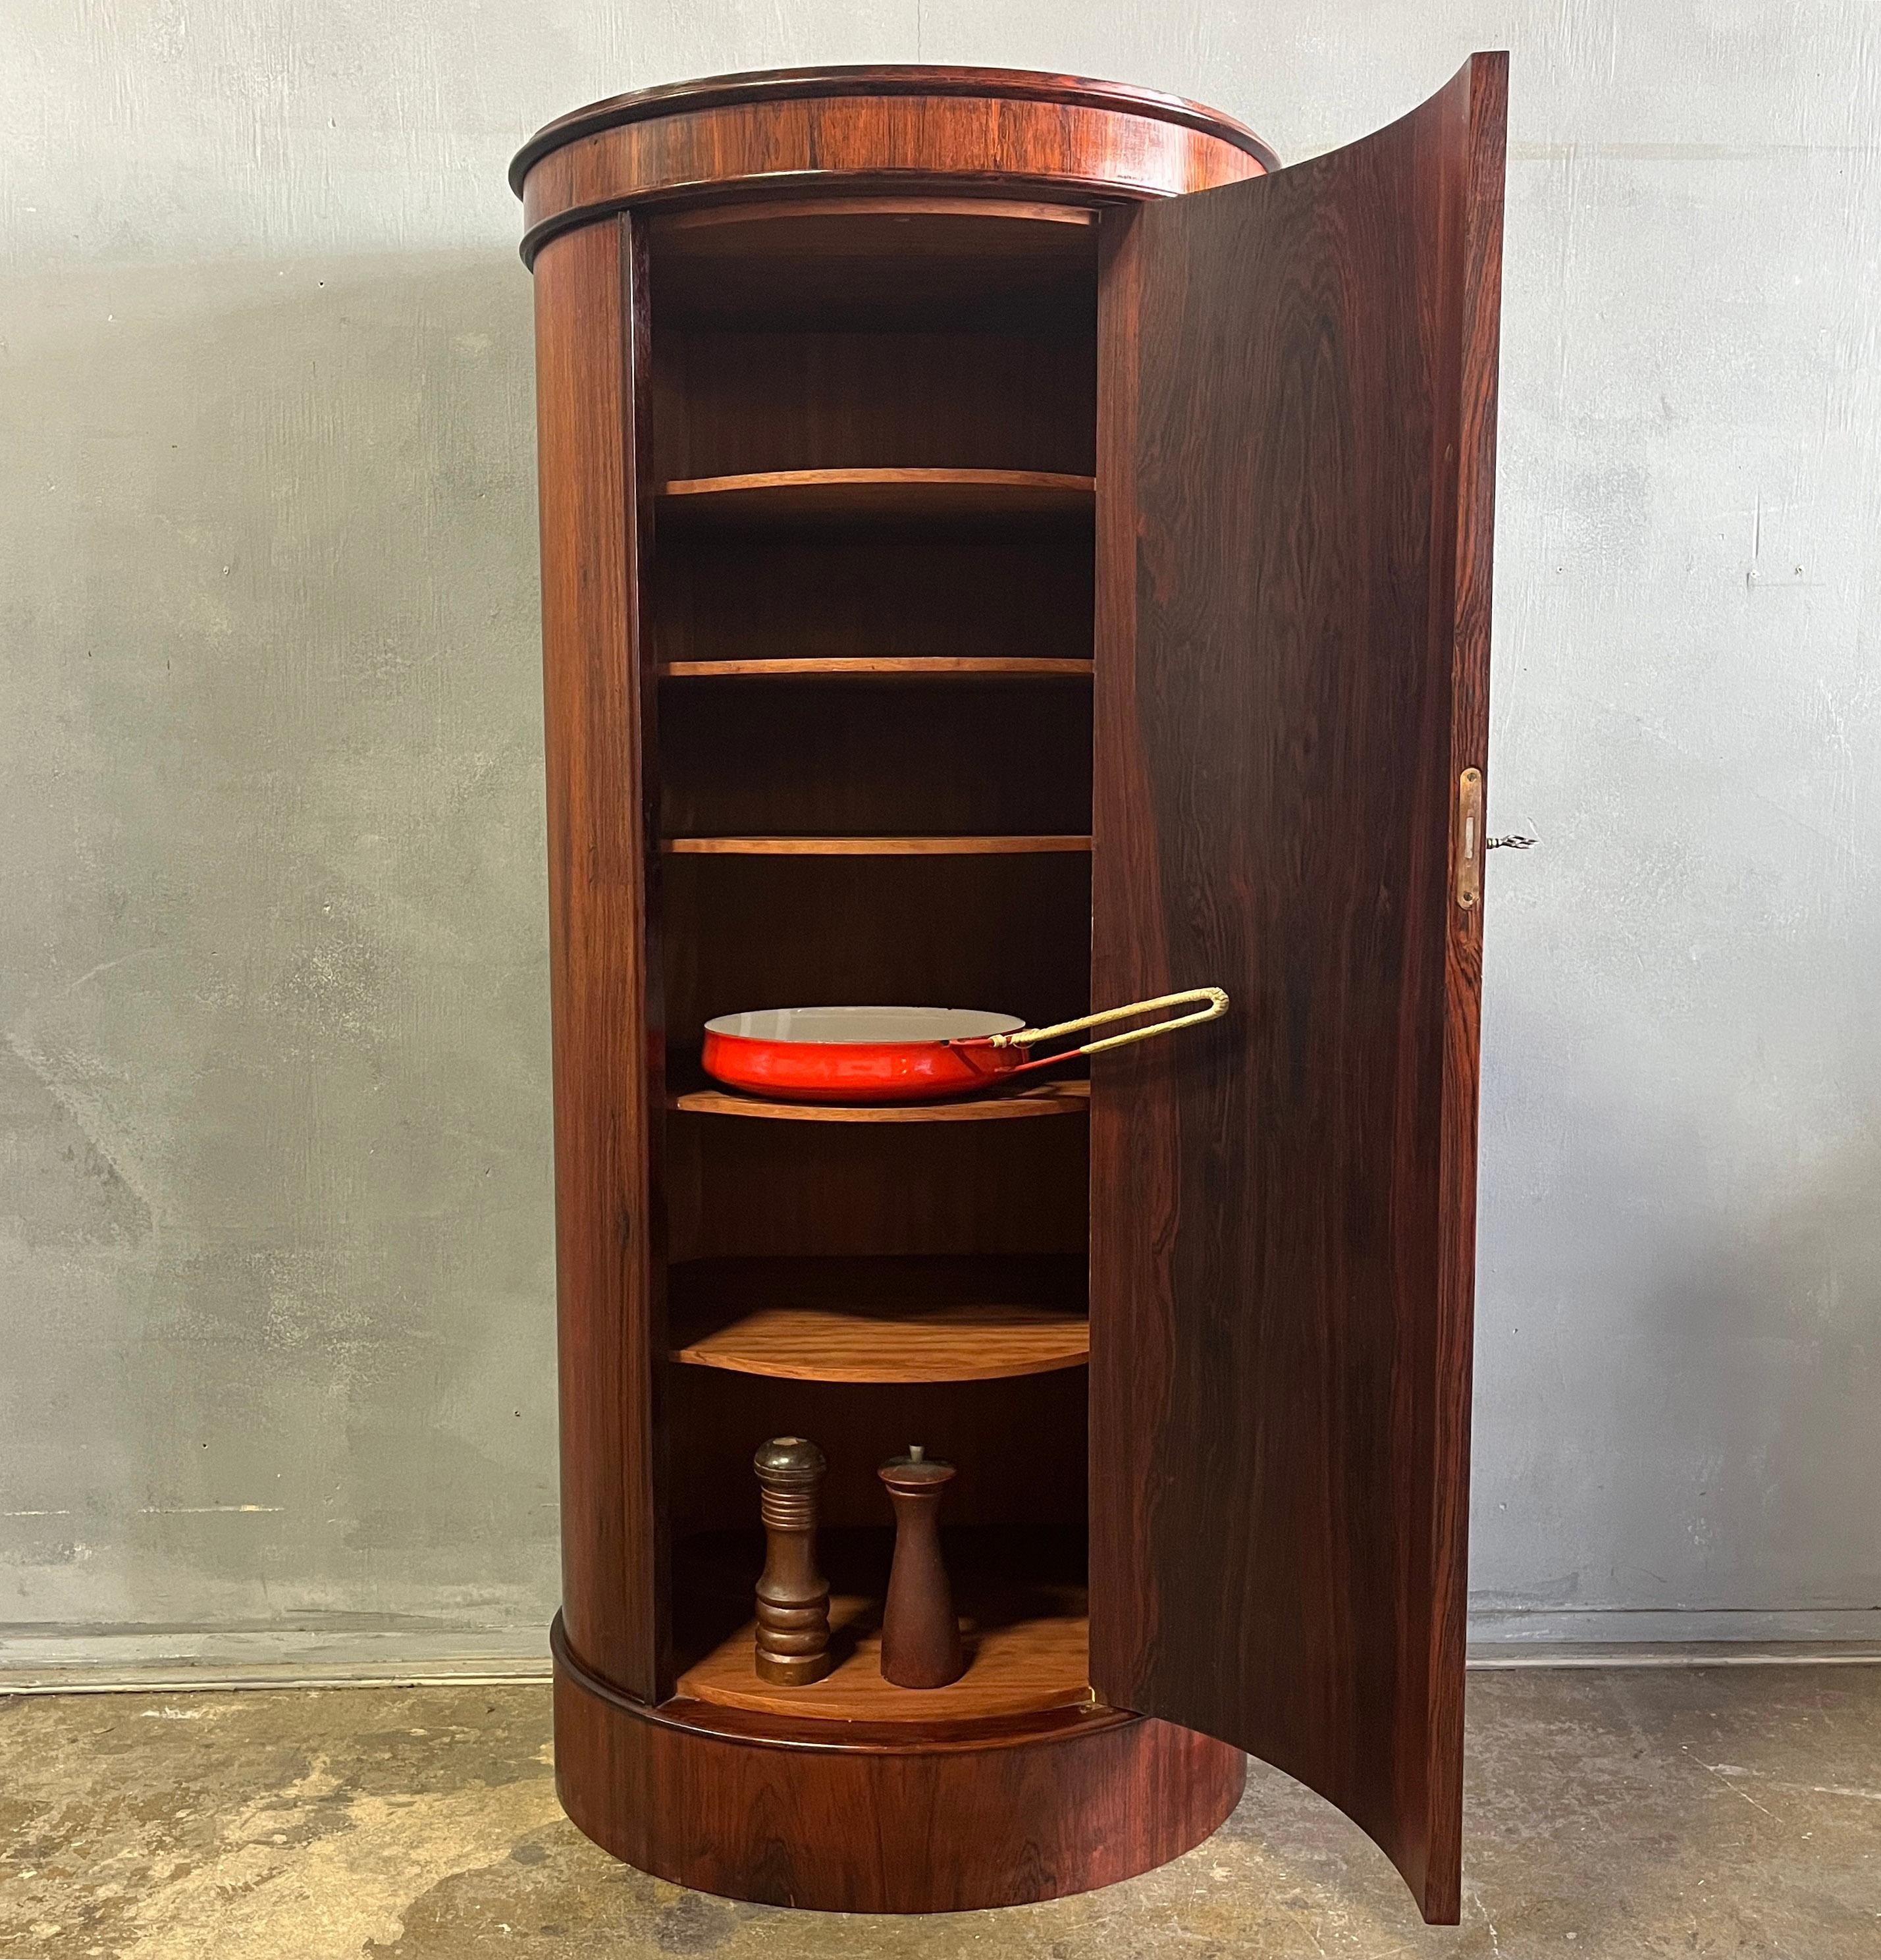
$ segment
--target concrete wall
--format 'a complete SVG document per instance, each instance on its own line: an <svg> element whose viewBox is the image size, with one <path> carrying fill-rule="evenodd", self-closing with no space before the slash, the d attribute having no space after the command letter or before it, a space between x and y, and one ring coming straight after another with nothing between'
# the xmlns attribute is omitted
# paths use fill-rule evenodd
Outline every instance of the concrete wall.
<svg viewBox="0 0 1881 1960"><path fill-rule="evenodd" d="M529 295L504 164L536 123L596 95L698 72L829 59L992 62L1106 74L1194 94L1249 119L1295 161L1389 120L1485 45L1514 51L1491 823L1541 840L1491 867L1474 1573L1486 1631L1505 1634L1865 1631L1881 1592L1876 951L1881 950L1881 383L1875 14L1857 5L1226 0L1122 6L478 5L9 0L0 29L0 1612L15 1662L296 1654L309 1664L537 1653L555 1589L549 1133Z"/></svg>

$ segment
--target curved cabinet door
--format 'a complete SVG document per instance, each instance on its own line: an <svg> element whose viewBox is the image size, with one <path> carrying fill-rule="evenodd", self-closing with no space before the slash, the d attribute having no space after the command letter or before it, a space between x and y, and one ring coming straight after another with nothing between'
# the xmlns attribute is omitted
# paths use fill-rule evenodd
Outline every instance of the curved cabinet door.
<svg viewBox="0 0 1881 1960"><path fill-rule="evenodd" d="M1101 294L1093 991L1100 1005L1212 982L1233 997L1224 1022L1096 1058L1092 1108L1092 1682L1104 1699L1238 1744L1322 1792L1383 1845L1433 1921L1458 1917L1480 933L1480 788L1485 746L1506 57L1482 54L1415 113L1362 142L1269 177L1107 216Z"/></svg>

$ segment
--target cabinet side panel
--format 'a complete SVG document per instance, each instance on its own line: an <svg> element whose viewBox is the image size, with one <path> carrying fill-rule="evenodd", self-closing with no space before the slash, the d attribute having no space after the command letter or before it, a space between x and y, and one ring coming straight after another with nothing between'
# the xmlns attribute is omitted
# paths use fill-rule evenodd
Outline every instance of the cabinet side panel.
<svg viewBox="0 0 1881 1960"><path fill-rule="evenodd" d="M664 1088L657 963L650 947L652 864L648 851L652 685L640 629L651 495L645 466L648 434L645 256L631 218L582 227L550 241L535 263L555 1122L565 1625L571 1647L591 1671L631 1695L657 1701L667 1685L660 1355L664 1348L657 1161Z"/></svg>
<svg viewBox="0 0 1881 1960"><path fill-rule="evenodd" d="M1099 1005L1210 983L1230 994L1230 1017L1186 1036L1095 1057L1091 1073L1092 1683L1106 1701L1239 1743L1321 1791L1386 1849L1432 1920L1457 1917L1480 919L1455 877L1459 772L1484 767L1504 63L1483 55L1431 101L1380 133L1291 170L1105 218L1100 353L1093 994Z"/></svg>

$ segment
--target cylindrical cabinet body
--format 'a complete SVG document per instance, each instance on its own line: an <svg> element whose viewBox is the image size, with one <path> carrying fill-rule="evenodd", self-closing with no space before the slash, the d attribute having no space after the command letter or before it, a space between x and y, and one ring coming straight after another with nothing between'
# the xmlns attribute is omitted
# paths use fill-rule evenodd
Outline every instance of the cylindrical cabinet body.
<svg viewBox="0 0 1881 1960"><path fill-rule="evenodd" d="M564 1605L555 1634L558 1782L571 1816L615 1853L671 1880L740 1898L845 1910L947 1911L1056 1896L1134 1874L1198 1842L1239 1797L1240 1752L1188 1730L1100 1705L1089 1687L1083 1615L1086 1181L1082 1085L917 1112L794 1112L716 1093L691 1071L707 1013L857 997L980 1004L1047 1021L1088 1006L1091 527L1099 212L1258 176L1272 158L1250 132L1193 104L1117 85L1000 71L842 68L730 78L616 99L549 125L516 160L536 294L562 1401ZM876 1463L931 1421L971 1493L947 1554L968 1635L960 1679L918 1691L883 1679L877 1628L889 1573ZM832 1671L819 1682L762 1678L740 1624L761 1561L751 1451L777 1430L812 1437L828 1458Z"/></svg>
<svg viewBox="0 0 1881 1960"><path fill-rule="evenodd" d="M555 1633L559 1786L570 1815L600 1844L662 1877L740 1898L848 1910L937 1911L1052 1897L1137 1873L1199 1841L1234 1803L1246 1748L1322 1793L1386 1850L1434 1922L1459 1915L1475 1165L1506 56L1487 52L1386 129L1284 172L1252 134L1195 105L1112 84L1001 71L855 68L735 76L603 102L549 126L516 161L536 298L562 1465L563 1608ZM709 1080L703 1034L720 1017L801 1007L966 1007L1041 1027L1197 988L1229 1005L1177 1039L1093 1052L1088 1076L916 1104L804 1102ZM875 1467L914 1438L959 1471L941 1522L925 1511L883 1652L893 1545ZM810 1558L810 1503L775 1476L820 1463Z"/></svg>

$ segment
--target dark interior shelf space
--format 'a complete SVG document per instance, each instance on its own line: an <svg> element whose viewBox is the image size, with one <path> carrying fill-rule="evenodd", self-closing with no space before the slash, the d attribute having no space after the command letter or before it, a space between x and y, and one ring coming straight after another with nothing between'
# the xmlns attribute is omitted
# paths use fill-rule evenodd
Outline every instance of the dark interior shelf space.
<svg viewBox="0 0 1881 1960"><path fill-rule="evenodd" d="M749 320L817 324L833 320L889 326L907 321L1010 320L1017 314L1075 319L1090 316L1095 281L1098 215L1089 208L1018 200L882 196L805 200L772 199L680 213L654 221L651 243L661 307L688 321L724 325Z"/></svg>
<svg viewBox="0 0 1881 1960"><path fill-rule="evenodd" d="M1090 662L1093 633L1093 536L1089 525L1023 523L963 528L889 525L775 528L670 525L659 540L660 574L654 592L655 644L662 663L960 657Z"/></svg>
<svg viewBox="0 0 1881 1960"><path fill-rule="evenodd" d="M915 687L747 672L735 682L668 686L661 705L660 832L691 851L889 855L1081 851L1090 826L1091 692L1034 675L955 672Z"/></svg>
<svg viewBox="0 0 1881 1960"><path fill-rule="evenodd" d="M960 1469L947 1494L944 1522L960 1530L1037 1528L1051 1538L1082 1533L1087 1516L1087 1368L1070 1368L1014 1376L941 1382L856 1383L781 1378L673 1364L663 1369L669 1427L672 1532L675 1544L700 1532L745 1531L759 1522L752 1452L764 1437L795 1433L817 1441L829 1465L819 1498L822 1525L832 1532L886 1524L892 1513L876 1473L877 1465L916 1443ZM878 1589L887 1569L886 1558L873 1583Z"/></svg>
<svg viewBox="0 0 1881 1960"><path fill-rule="evenodd" d="M880 514L925 526L953 500L969 516L1009 522L1014 502L1030 492L1065 494L1077 517L1078 484L1095 472L1095 321L1074 327L1027 319L966 331L933 323L897 330L772 326L721 330L664 326L655 309L653 481L668 486L735 477L824 476L875 478L873 501ZM905 472L933 473L924 501L896 506L888 492ZM797 482L780 515L813 509L815 483ZM988 478L1009 478L1004 501L988 510ZM868 508L852 495L837 508L839 517ZM1090 490L1085 482L1081 509L1088 520Z"/></svg>

